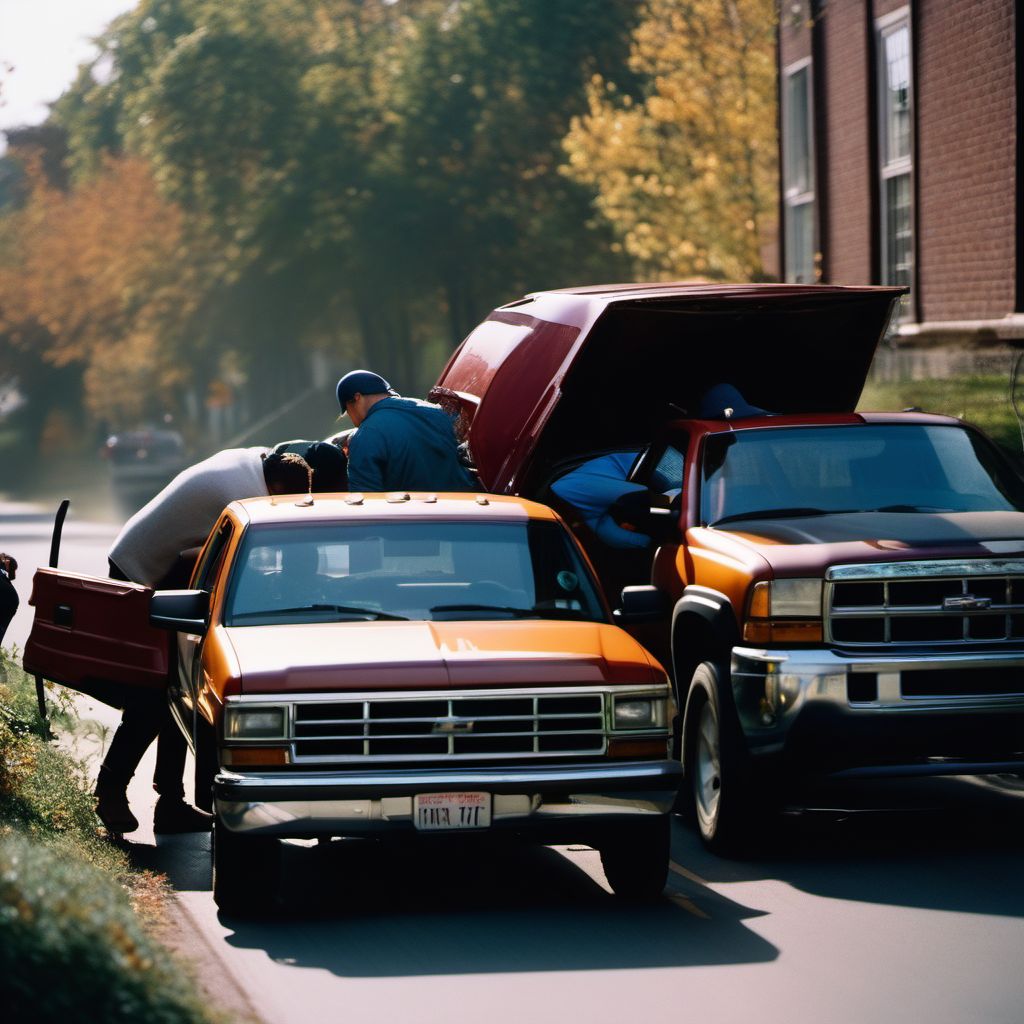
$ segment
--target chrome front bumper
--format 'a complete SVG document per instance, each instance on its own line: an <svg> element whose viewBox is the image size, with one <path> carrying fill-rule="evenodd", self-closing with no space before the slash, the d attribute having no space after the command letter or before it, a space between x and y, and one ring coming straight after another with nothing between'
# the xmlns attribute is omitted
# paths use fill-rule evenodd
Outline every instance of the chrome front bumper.
<svg viewBox="0 0 1024 1024"><path fill-rule="evenodd" d="M1018 751L1024 751L1024 653L997 652L964 654L945 653L912 657L848 655L825 649L775 650L735 647L731 658L731 685L740 723L749 748L753 753L768 754L782 752L795 731L809 732L810 722L820 734L830 730L841 739L862 729L865 736L887 724L925 735L917 726L955 714L964 727L986 728L986 723L1020 723L1003 748L992 745L993 762L1002 769L1021 760ZM996 668L1020 670L1021 693L907 696L904 692L902 674L921 670L970 672ZM851 686L860 674L871 674L874 699L851 699Z"/></svg>
<svg viewBox="0 0 1024 1024"><path fill-rule="evenodd" d="M668 814L681 782L681 767L669 760L575 766L480 769L440 769L320 773L287 771L259 774L220 771L214 782L214 807L219 819L230 831L294 837L365 835L413 830L413 796L441 792L487 792L493 795L492 829L551 835L626 817Z"/></svg>

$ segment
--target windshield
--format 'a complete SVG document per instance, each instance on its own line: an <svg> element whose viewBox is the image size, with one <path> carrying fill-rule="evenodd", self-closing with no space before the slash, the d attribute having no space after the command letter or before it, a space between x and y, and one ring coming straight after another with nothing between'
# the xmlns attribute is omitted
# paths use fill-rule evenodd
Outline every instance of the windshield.
<svg viewBox="0 0 1024 1024"><path fill-rule="evenodd" d="M236 561L228 597L226 624L234 626L305 622L390 620L397 619L442 621L463 620L553 619L605 621L605 613L588 570L563 528L555 522L417 522L391 523L326 523L286 527L250 527Z"/></svg>
<svg viewBox="0 0 1024 1024"><path fill-rule="evenodd" d="M840 512L952 512L1021 510L1024 506L1024 484L982 435L954 426L880 424L744 430L709 437L704 451L701 517L706 526L762 517L806 516Z"/></svg>

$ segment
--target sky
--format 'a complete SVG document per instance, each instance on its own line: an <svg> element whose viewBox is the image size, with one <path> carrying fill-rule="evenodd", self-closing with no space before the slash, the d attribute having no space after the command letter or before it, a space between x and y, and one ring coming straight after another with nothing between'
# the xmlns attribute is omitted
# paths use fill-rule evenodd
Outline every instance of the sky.
<svg viewBox="0 0 1024 1024"><path fill-rule="evenodd" d="M100 34L115 16L135 6L136 0L0 0L0 129L41 123L48 114L48 103L53 102L74 79L79 64L96 54L90 39ZM0 137L0 152L5 142Z"/></svg>

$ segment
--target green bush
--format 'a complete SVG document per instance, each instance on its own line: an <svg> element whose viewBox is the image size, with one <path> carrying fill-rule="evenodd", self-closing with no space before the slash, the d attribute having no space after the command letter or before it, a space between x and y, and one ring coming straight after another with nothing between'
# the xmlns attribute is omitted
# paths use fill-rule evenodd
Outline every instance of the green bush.
<svg viewBox="0 0 1024 1024"><path fill-rule="evenodd" d="M85 766L47 740L45 724L39 716L33 680L24 673L10 653L0 650L0 1003L4 1023L88 1020L98 1022L145 1021L149 1024L205 1024L210 1020L193 992L189 976L158 943L148 937L131 902L148 915L162 902L163 883L154 876L132 871L124 851L104 839L97 823ZM49 703L53 721L73 726L73 709L55 693Z"/></svg>
<svg viewBox="0 0 1024 1024"><path fill-rule="evenodd" d="M150 1024L191 1024L207 1020L198 1001L167 953L144 933L130 905L126 892L105 872L62 851L11 833L0 840L0 1000L6 1022L64 1022L85 1019L97 1022L145 1021Z"/></svg>
<svg viewBox="0 0 1024 1024"><path fill-rule="evenodd" d="M61 838L73 843L78 857L120 874L128 872L126 857L99 834L85 766L66 752L46 741L46 726L39 716L33 680L18 666L10 653L0 650L0 826L6 831L15 830L31 838L46 841ZM57 727L72 728L74 721L71 705L58 696L49 700L51 718Z"/></svg>
<svg viewBox="0 0 1024 1024"><path fill-rule="evenodd" d="M864 411L889 410L917 407L926 412L955 416L979 427L1014 456L1019 457L1022 449L1021 431L1010 400L1008 377L999 375L975 375L946 379L909 380L894 382L869 382L864 389L858 408Z"/></svg>

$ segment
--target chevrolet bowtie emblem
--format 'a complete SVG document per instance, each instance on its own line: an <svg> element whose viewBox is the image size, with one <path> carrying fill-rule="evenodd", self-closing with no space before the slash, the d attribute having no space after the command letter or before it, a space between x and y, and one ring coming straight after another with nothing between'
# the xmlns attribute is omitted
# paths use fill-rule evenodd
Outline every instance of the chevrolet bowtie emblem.
<svg viewBox="0 0 1024 1024"><path fill-rule="evenodd" d="M449 719L436 721L431 732L435 734L444 734L467 733L472 732L475 724L473 720Z"/></svg>
<svg viewBox="0 0 1024 1024"><path fill-rule="evenodd" d="M979 598L972 595L969 594L961 596L955 596L946 598L943 602L943 610L968 611L987 609L992 605L992 599L988 598Z"/></svg>

